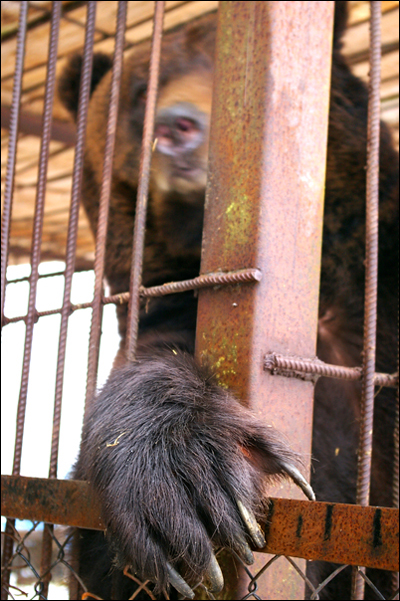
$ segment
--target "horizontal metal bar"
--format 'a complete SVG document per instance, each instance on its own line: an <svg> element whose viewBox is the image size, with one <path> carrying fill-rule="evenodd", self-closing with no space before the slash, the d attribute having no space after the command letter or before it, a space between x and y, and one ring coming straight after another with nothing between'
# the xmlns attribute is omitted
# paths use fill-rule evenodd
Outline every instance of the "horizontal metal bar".
<svg viewBox="0 0 400 601"><path fill-rule="evenodd" d="M106 529L100 516L100 508L87 482L74 480L63 480L1 475L1 511L4 516L14 515L16 519L23 519L101 530Z"/></svg>
<svg viewBox="0 0 400 601"><path fill-rule="evenodd" d="M65 274L65 270L61 271L52 273L40 274L38 276L38 280L45 279L43 278L48 278L60 276L64 276ZM29 282L30 280L30 276L26 276L24 277L12 279L7 279L7 285L12 284L16 284L24 282Z"/></svg>
<svg viewBox="0 0 400 601"><path fill-rule="evenodd" d="M349 368L326 363L316 358L314 359L280 355L276 353L268 353L264 359L264 369L271 372L274 375L280 375L288 377L295 377L310 380L316 380L319 376L350 380L362 380L362 367ZM374 382L375 386L397 388L399 384L399 373L390 374L380 373L375 373Z"/></svg>
<svg viewBox="0 0 400 601"><path fill-rule="evenodd" d="M372 507L271 498L264 526L267 544L262 552L312 559L316 559L396 571L399 564L399 509ZM52 480L14 476L2 476L2 515L8 517L102 530L105 526L100 517L101 510L87 482L71 480Z"/></svg>
<svg viewBox="0 0 400 601"><path fill-rule="evenodd" d="M231 285L249 282L257 282L261 281L262 275L261 271L255 268L243 269L230 272L221 272L211 273L199 276L193 279L167 283L159 286L147 287L140 286L140 296L145 298L150 297L161 297L166 295L215 286ZM124 304L129 302L130 296L130 292L125 292L107 297L103 297L102 304ZM92 308L93 301L85 303L71 305L71 313L77 310L87 308ZM36 318L57 314L61 313L61 308L36 313ZM26 320L26 316L19 316L11 318L4 317L4 325ZM63 275L61 274L51 274L54 275Z"/></svg>

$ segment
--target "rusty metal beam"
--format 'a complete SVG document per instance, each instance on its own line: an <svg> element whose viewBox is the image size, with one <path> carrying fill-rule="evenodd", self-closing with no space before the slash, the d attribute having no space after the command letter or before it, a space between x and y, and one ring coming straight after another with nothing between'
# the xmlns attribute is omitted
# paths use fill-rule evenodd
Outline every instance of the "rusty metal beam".
<svg viewBox="0 0 400 601"><path fill-rule="evenodd" d="M220 2L217 42L213 108L210 141L209 167L201 273L236 270L246 267L258 268L262 273L262 282L200 291L198 317L197 356L216 373L221 385L234 390L242 401L249 404L261 420L284 432L296 450L304 457L310 457L312 420L313 384L295 379L274 377L263 370L263 355L273 352L285 355L315 356L323 204L334 3L317 1L282 2L247 1ZM303 586L281 562L276 562L266 573L258 593L264 599L303 598ZM297 497L298 492L288 484L273 490L273 495ZM232 599L247 593L239 584L239 589L230 591Z"/></svg>
<svg viewBox="0 0 400 601"><path fill-rule="evenodd" d="M262 552L311 559L319 559L346 564L359 565L389 570L398 570L399 558L399 510L391 508L372 507L272 498L264 525L267 545ZM2 476L2 515L12 518L46 522L100 530L106 528L100 517L101 510L87 482L72 480L68 481L12 476Z"/></svg>
<svg viewBox="0 0 400 601"><path fill-rule="evenodd" d="M17 519L25 519L63 525L68 525L90 529L101 530L106 529L100 517L100 506L96 501L87 482L80 481L22 477L23 476L7 476L1 475L1 511L4 516L13 516Z"/></svg>

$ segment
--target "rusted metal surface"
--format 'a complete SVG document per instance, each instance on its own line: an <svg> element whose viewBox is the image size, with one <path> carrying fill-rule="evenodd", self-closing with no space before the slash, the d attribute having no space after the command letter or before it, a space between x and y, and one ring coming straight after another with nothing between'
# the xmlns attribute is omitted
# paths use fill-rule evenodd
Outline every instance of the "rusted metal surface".
<svg viewBox="0 0 400 601"><path fill-rule="evenodd" d="M20 105L22 90L22 78L25 52L25 48L27 25L28 1L20 2L19 23L18 28L16 54L12 98L12 105L10 111L9 138L4 194L4 199L1 229L1 315L3 321L5 300L6 276L6 272L8 263L9 243L14 182L16 159L17 142L20 118Z"/></svg>
<svg viewBox="0 0 400 601"><path fill-rule="evenodd" d="M102 181L101 186L99 212L96 236L95 263L94 267L95 277L95 285L93 303L93 310L90 334L87 383L86 392L86 408L93 397L96 389L102 314L102 303L105 256L112 174L114 151L115 143L123 59L124 38L126 24L127 4L125 0L118 3L117 22L110 94L110 100L106 134Z"/></svg>
<svg viewBox="0 0 400 601"><path fill-rule="evenodd" d="M352 565L360 565L390 570L398 570L399 560L399 513L392 508L370 507L366 508L352 505L279 499L272 499L265 528L267 544L265 551L283 555L313 559L319 557L323 560Z"/></svg>
<svg viewBox="0 0 400 601"><path fill-rule="evenodd" d="M399 560L399 511L393 508L363 507L352 505L271 498L263 526L267 544L261 553L267 553L337 562L397 571ZM42 521L100 530L106 528L100 517L100 505L93 495L88 482L6 476L2 476L2 513L11 517Z"/></svg>
<svg viewBox="0 0 400 601"><path fill-rule="evenodd" d="M270 353L264 357L264 368L275 375L285 375L289 377L301 377L305 378L309 376L315 381L315 377L321 376L349 380L361 380L363 376L362 368L349 368L326 363L318 359L306 359L294 357L287 357L274 353ZM399 383L399 374L374 373L374 386L397 388Z"/></svg>
<svg viewBox="0 0 400 601"><path fill-rule="evenodd" d="M68 525L98 530L103 530L105 526L100 517L100 505L93 495L87 482L72 480L64 480L6 476L1 476L2 488L2 515L29 520L46 522L63 525Z"/></svg>
<svg viewBox="0 0 400 601"><path fill-rule="evenodd" d="M249 404L260 419L284 432L302 456L310 456L311 440L313 384L295 379L272 377L263 370L263 358L268 348L284 355L315 356L327 128L333 15L333 2L254 2L220 2L209 162L209 177L206 200L205 230L203 236L202 273L232 270L252 266L261 270L264 275L260 283L199 292L197 355L215 371L221 385L232 388L243 401ZM263 598L302 598L305 591L292 580L286 567L278 562L268 569L258 594ZM298 492L288 485L282 485L273 494L296 497ZM233 599L243 592L230 590Z"/></svg>
<svg viewBox="0 0 400 601"><path fill-rule="evenodd" d="M372 452L374 401L374 378L376 354L377 305L378 291L378 232L379 210L379 157L380 135L380 94L381 72L381 1L374 0L370 2L371 11L370 32L370 68L367 143L366 207L366 232L364 328L361 407L360 420L360 430L358 454L357 491L356 502L366 507L369 502ZM352 599L364 599L364 581L360 575L353 572L353 582Z"/></svg>
<svg viewBox="0 0 400 601"><path fill-rule="evenodd" d="M139 321L140 293L142 274L146 219L148 197L155 117L159 78L163 22L165 5L165 1L156 1L153 26L153 32L148 84L147 89L142 142L135 216L130 283L130 301L129 305L126 346L126 355L129 360L134 360L136 351Z"/></svg>

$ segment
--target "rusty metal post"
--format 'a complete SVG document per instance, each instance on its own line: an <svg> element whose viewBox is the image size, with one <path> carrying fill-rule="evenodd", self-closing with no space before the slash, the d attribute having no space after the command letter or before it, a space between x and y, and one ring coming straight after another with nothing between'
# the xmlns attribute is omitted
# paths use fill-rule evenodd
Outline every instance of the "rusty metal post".
<svg viewBox="0 0 400 601"><path fill-rule="evenodd" d="M261 282L204 290L199 293L197 356L215 371L221 385L234 390L242 401L249 404L260 419L284 432L292 447L308 460L311 448L313 385L309 382L270 375L263 370L264 354L274 352L309 357L315 355L321 242L333 21L333 3L317 1L282 2L264 1L222 1L219 9L214 96L211 129L209 169L201 273L224 271L253 267L263 272ZM304 585L288 562L279 559L268 569L258 584L257 595L263 599L298 599L304 596ZM270 490L276 496L298 497L300 493L289 483ZM227 598L236 598L246 593L242 579L238 587L233 582ZM258 565L265 565L265 554Z"/></svg>

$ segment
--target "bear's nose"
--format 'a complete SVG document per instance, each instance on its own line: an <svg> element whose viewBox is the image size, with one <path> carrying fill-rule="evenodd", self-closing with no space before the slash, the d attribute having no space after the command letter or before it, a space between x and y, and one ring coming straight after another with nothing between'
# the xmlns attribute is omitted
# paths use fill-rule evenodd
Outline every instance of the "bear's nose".
<svg viewBox="0 0 400 601"><path fill-rule="evenodd" d="M160 109L157 113L155 127L155 138L157 141L156 149L160 152L167 155L175 156L192 151L199 147L205 139L205 135L208 119L206 115L194 105L190 103L179 103L169 107Z"/></svg>

